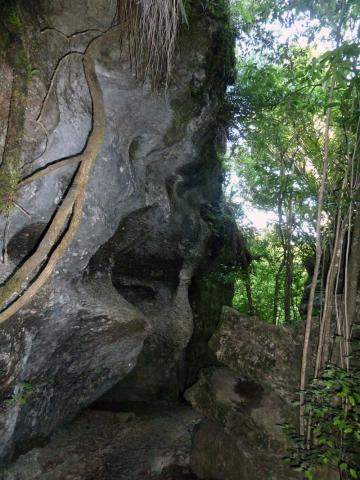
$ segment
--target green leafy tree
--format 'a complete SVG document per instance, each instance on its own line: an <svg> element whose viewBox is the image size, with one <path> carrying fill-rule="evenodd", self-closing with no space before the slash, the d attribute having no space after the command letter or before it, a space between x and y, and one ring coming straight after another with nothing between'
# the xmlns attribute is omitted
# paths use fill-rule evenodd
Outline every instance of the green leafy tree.
<svg viewBox="0 0 360 480"><path fill-rule="evenodd" d="M237 84L231 92L238 126L233 158L237 167L242 197L253 206L277 213L277 222L270 236L253 236L251 244L253 252L260 251L259 256L253 254L251 283L255 312L268 321L294 322L294 305L298 307L296 269L306 268L311 280L308 296L300 391L300 441L304 464L300 466L310 479L318 466L327 464L337 471L341 479L358 478L358 459L350 446L355 443L358 454L358 410L356 370L351 366L350 343L356 315L360 263L357 252L360 241L359 175L360 88L359 81L359 2L352 0L331 0L324 2L311 2L307 0L289 0L284 2L266 1L234 1L234 9L239 27L239 45L243 54L239 60ZM275 21L286 27L301 23L303 32L309 42L309 47L300 48L293 36L282 46L266 28ZM312 342L318 344L313 380L308 389L309 350L314 313L320 317L319 336ZM244 312L248 308L241 277L239 277L235 305ZM316 51L314 38L325 31L328 51L321 55ZM342 398L330 410L326 410L336 397ZM332 340L335 333L338 340L334 348Z"/></svg>

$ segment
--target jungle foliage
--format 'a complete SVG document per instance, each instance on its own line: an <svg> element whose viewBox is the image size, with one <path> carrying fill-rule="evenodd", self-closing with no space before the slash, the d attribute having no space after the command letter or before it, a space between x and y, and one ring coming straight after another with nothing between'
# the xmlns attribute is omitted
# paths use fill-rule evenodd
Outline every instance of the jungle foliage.
<svg viewBox="0 0 360 480"><path fill-rule="evenodd" d="M294 465L308 478L315 478L319 469L327 468L336 473L340 479L359 478L359 409L360 385L354 345L359 321L355 299L359 296L360 178L360 81L359 72L360 4L353 0L331 0L324 2L259 0L233 1L233 15L238 32L237 83L229 92L234 111L231 150L228 163L238 179L236 186L232 178L231 199L271 213L276 219L267 230L260 232L247 223L244 215L239 215L239 223L246 232L252 259L251 266L237 275L234 305L243 313L254 314L271 323L290 324L305 322L305 329L300 387L300 430L293 436L301 453ZM312 344L317 345L314 365L309 351ZM314 329L313 317L318 317L319 329ZM274 33L285 31L286 35L276 39Z"/></svg>

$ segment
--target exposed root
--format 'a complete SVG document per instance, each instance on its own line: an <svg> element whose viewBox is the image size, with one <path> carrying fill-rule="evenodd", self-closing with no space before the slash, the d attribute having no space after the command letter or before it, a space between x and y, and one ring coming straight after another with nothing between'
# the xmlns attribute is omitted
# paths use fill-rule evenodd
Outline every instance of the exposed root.
<svg viewBox="0 0 360 480"><path fill-rule="evenodd" d="M69 246L75 235L81 222L86 190L92 167L102 145L105 133L105 114L102 93L95 71L94 53L100 36L93 40L88 47L84 55L83 61L86 79L88 84L92 100L93 114L93 126L87 144L83 153L74 157L81 163L73 181L62 203L59 207L44 236L34 253L0 289L0 304L4 308L0 314L0 323L4 322L30 302L34 296L50 277L62 255ZM38 271L47 258L49 259L38 275Z"/></svg>
<svg viewBox="0 0 360 480"><path fill-rule="evenodd" d="M45 260L51 251L64 228L67 220L72 210L76 196L76 189L71 187L62 204L57 211L44 237L39 244L35 252L6 282L0 289L0 304L4 307L10 302L14 300L14 297L19 297L12 305L4 310L0 314L0 323L4 321L19 309L14 310L20 300L27 294L27 290L22 298L20 296L21 292L31 280L31 277L36 274L38 269Z"/></svg>
<svg viewBox="0 0 360 480"><path fill-rule="evenodd" d="M64 167L71 165L77 165L82 159L82 153L73 157L65 158L46 165L23 179L19 184L19 188L27 185L43 177L52 172Z"/></svg>
<svg viewBox="0 0 360 480"><path fill-rule="evenodd" d="M95 32L101 34L103 34L107 32L104 30L99 29L95 28L91 28L74 32L73 34L67 35L65 33L58 29L54 27L46 27L40 31L40 33L53 32L55 32L59 34L68 41L72 38L75 38L76 36L86 34L90 32Z"/></svg>
<svg viewBox="0 0 360 480"><path fill-rule="evenodd" d="M65 59L69 61L70 55L79 55L83 56L84 54L80 52L72 51L62 56L59 60L52 75L47 92L42 102L40 110L36 121L38 125L40 125L44 132L46 137L45 147L42 153L32 161L38 160L46 151L49 139L49 135L47 130L42 122L41 117L54 87L57 74ZM81 159L79 157L82 155L78 155L74 157L71 157L56 161L41 168L21 180L18 184L18 189L44 176L51 172L68 165L75 165L79 163ZM52 30L67 37L59 31L55 29L47 29L44 31Z"/></svg>
<svg viewBox="0 0 360 480"><path fill-rule="evenodd" d="M58 34L64 38L69 44L70 45L68 36L65 34L60 30L54 27L47 27L41 30L40 31L41 34L49 32L54 32Z"/></svg>
<svg viewBox="0 0 360 480"><path fill-rule="evenodd" d="M76 165L81 161L81 154L80 154L73 157L65 158L46 165L21 180L18 185L18 189L31 183L56 170L65 166ZM40 125L44 132L46 137L46 143L43 152L36 158L32 161L35 161L40 158L45 153L48 143L48 132L41 120L42 114L47 104L49 98L53 90L58 72L64 61L69 59L71 55L77 55L84 56L83 52L71 51L63 55L59 60L50 79L50 83L40 109L36 122ZM74 34L68 37L59 30L52 28L47 28L42 32L54 31L69 40L69 49L70 47L70 39L75 36L81 33L86 33L87 31ZM100 30L93 30L98 32Z"/></svg>
<svg viewBox="0 0 360 480"><path fill-rule="evenodd" d="M64 60L68 60L71 55L84 55L80 52L75 52L71 51L69 52L68 52L60 58L55 68L51 78L50 81L49 87L42 103L40 111L38 116L37 119L38 123L41 119L42 113L47 104L49 98L54 86L57 74Z"/></svg>

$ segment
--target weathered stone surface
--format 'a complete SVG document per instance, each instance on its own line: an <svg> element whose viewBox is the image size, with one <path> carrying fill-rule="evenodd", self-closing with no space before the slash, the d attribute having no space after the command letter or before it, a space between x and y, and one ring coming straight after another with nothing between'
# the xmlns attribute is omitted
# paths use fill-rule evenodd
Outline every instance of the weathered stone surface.
<svg viewBox="0 0 360 480"><path fill-rule="evenodd" d="M209 341L218 326L223 306L232 304L234 289L230 273L236 268L247 268L250 258L244 238L233 221L231 211L226 205L222 205L217 210L210 207L205 209L204 215L212 224L214 233L209 240L207 249L192 281L189 293L194 317L194 332L186 352L187 388L195 382L201 369L218 363L215 354L209 347Z"/></svg>
<svg viewBox="0 0 360 480"><path fill-rule="evenodd" d="M281 457L274 457L274 455L267 455L260 449L249 452L247 444L243 442L242 437L236 437L228 433L219 423L212 421L204 421L197 428L194 435L191 462L191 468L198 478L205 480L281 480L289 480L299 478L281 464Z"/></svg>
<svg viewBox="0 0 360 480"><path fill-rule="evenodd" d="M83 152L92 128L92 103L83 68L83 53L93 38L101 35L95 55L95 71L104 99L106 118L106 134L87 187L85 205L79 230L48 282L29 304L0 327L0 459L10 458L15 449L25 449L40 438L47 436L59 425L69 420L112 387L113 398L142 400L177 397L182 388L185 350L193 331L193 318L188 296L190 282L207 249L212 226L204 212L205 208L218 209L221 202L221 170L217 157L217 148L223 144L223 138L218 135L217 116L227 80L213 51L220 52L218 33L222 23L206 16L193 18L191 30L185 28L179 40L174 79L165 96L152 92L148 84L140 85L130 67L127 48L120 48L120 28L101 33L112 26L116 1L101 0L59 1L36 3L29 36L31 65L36 71L28 80L22 154L25 176L58 160ZM73 165L63 167L20 189L17 202L8 219L0 215L0 233L8 225L6 238L0 234L0 250L5 252L5 263L0 263L0 282L4 282L32 252L62 200L77 167Z"/></svg>
<svg viewBox="0 0 360 480"><path fill-rule="evenodd" d="M219 361L244 376L262 384L266 384L286 399L288 395L294 392L298 385L301 362L299 337L295 336L291 330L286 328L268 324L254 317L246 317L238 314L235 310L225 307L222 314L222 318L220 326L210 341L210 346Z"/></svg>
<svg viewBox="0 0 360 480"><path fill-rule="evenodd" d="M170 409L160 404L154 408L138 408L134 410L115 412L86 410L72 423L54 435L50 443L42 448L36 448L21 457L10 467L0 471L0 480L187 480L195 479L189 470L192 430L200 418L190 407L174 405Z"/></svg>
<svg viewBox="0 0 360 480"><path fill-rule="evenodd" d="M185 396L192 406L208 419L200 424L194 437L192 459L192 467L197 476L204 479L211 478L217 480L246 480L254 478L261 480L299 478L297 474L287 468L282 459L287 450L287 439L282 430L282 425L289 422L296 423L296 412L291 402L295 398L297 383L297 366L299 365L300 349L295 336L285 328L268 325L254 318L246 318L233 309L224 307L222 318L218 329L210 341L210 345L219 361L227 367L214 367L203 370L197 383L185 392Z"/></svg>
<svg viewBox="0 0 360 480"><path fill-rule="evenodd" d="M6 380L0 412L1 450L4 456L15 446L23 450L30 446L33 438L46 437L59 424L74 417L77 412L96 399L132 369L140 352L147 327L146 321L142 314L117 294L110 282L93 280L86 283L73 283L70 290L66 283L61 290L58 281L56 292L47 287L31 306L22 312L22 319L26 318L27 325L19 329L18 325L10 324L0 331L2 378ZM41 305L41 314L37 311Z"/></svg>

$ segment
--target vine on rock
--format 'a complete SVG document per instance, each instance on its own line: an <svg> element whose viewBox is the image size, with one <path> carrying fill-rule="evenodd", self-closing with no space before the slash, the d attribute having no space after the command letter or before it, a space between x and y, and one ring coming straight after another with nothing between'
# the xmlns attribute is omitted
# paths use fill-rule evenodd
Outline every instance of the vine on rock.
<svg viewBox="0 0 360 480"><path fill-rule="evenodd" d="M95 55L96 49L101 39L113 29L112 28L94 39L89 45L83 57L84 70L92 101L92 129L85 148L81 154L56 162L26 178L19 186L23 186L58 168L66 163L80 164L68 191L50 223L44 236L36 250L0 289L0 305L2 309L0 313L0 323L4 322L30 302L34 296L50 277L64 252L68 248L76 233L81 221L86 191L91 171L104 139L106 124L102 92L99 83L95 70Z"/></svg>

